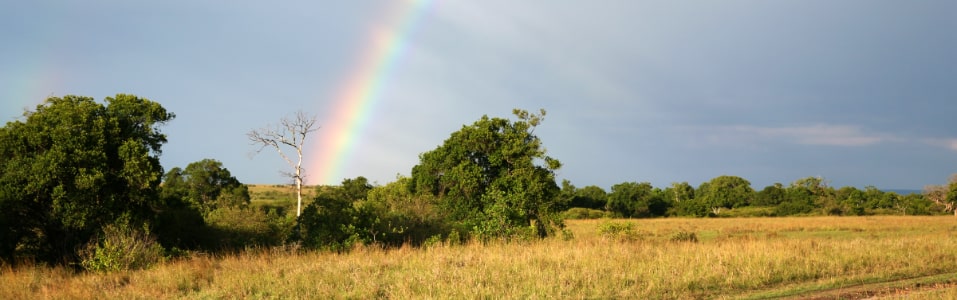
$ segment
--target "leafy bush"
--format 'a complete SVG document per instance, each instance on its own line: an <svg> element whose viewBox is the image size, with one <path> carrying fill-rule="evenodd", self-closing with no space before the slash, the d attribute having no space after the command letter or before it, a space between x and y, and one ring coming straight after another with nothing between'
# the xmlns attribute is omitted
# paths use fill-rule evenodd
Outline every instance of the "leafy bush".
<svg viewBox="0 0 957 300"><path fill-rule="evenodd" d="M628 222L622 222L606 221L598 225L598 232L602 237L620 240L635 240L640 237L635 229L635 224Z"/></svg>
<svg viewBox="0 0 957 300"><path fill-rule="evenodd" d="M437 246L442 244L442 236L439 234L432 236L428 238L423 242L423 246L427 247L428 248Z"/></svg>
<svg viewBox="0 0 957 300"><path fill-rule="evenodd" d="M308 248L338 251L350 250L356 242L360 242L359 230L356 226L356 212L350 200L339 197L333 197L325 195L319 195L315 201L304 208L301 215L298 219L298 233L303 245Z"/></svg>
<svg viewBox="0 0 957 300"><path fill-rule="evenodd" d="M216 245L227 249L231 248L235 249L252 246L276 246L285 243L292 233L295 224L293 218L279 215L273 211L267 212L256 209L233 207L224 207L211 211L206 221L211 230L208 238L213 240L208 246Z"/></svg>
<svg viewBox="0 0 957 300"><path fill-rule="evenodd" d="M609 214L601 210L585 208L577 207L573 207L562 213L561 217L564 219L597 219L607 217L609 217Z"/></svg>
<svg viewBox="0 0 957 300"><path fill-rule="evenodd" d="M97 272L107 272L123 270L131 270L148 268L164 259L162 245L156 242L156 238L150 235L148 230L134 228L125 222L114 225L108 225L103 228L101 234L92 240L80 251L81 265L86 270Z"/></svg>
<svg viewBox="0 0 957 300"><path fill-rule="evenodd" d="M791 201L787 202L784 202L775 207L774 212L774 216L783 216L800 215L807 214L813 211L815 207L813 204L806 201Z"/></svg>
<svg viewBox="0 0 957 300"><path fill-rule="evenodd" d="M688 242L697 243L698 241L697 235L693 232L684 231L680 231L673 234L669 239L670 241L675 242Z"/></svg>

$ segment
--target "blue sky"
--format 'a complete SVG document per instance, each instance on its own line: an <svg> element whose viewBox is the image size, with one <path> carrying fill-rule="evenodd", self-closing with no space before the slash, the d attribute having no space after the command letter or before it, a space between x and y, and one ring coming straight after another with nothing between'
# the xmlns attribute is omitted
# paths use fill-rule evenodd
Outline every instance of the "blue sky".
<svg viewBox="0 0 957 300"><path fill-rule="evenodd" d="M720 175L737 175L750 180L755 188L809 176L823 176L833 185L915 189L944 182L957 166L957 1L803 1L545 1L436 1L426 8L384 84L341 177L364 176L383 184L411 171L421 153L435 148L452 132L484 115L506 117L512 108L547 109L548 117L538 132L550 154L565 163L557 175L579 186L648 181L658 187L685 180L694 185ZM205 158L219 159L244 183L285 183L279 172L287 168L275 153L265 152L253 157L245 133L301 109L318 115L320 127L330 118L338 94L361 61L371 30L389 25L388 17L402 10L402 1L167 1L147 4L135 1L38 1L0 2L0 119L10 122L48 96L74 94L102 98L118 93L131 93L157 101L178 116L163 131L170 136L161 160L167 169ZM311 139L335 129L321 128Z"/></svg>

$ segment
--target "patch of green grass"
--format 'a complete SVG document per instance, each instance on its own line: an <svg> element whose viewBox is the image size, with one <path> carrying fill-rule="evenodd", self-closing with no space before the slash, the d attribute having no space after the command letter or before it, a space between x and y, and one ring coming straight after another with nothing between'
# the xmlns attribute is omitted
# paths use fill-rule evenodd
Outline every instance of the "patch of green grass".
<svg viewBox="0 0 957 300"><path fill-rule="evenodd" d="M271 209L283 213L294 213L297 198L295 188L290 185L247 185L250 195L250 206L267 211ZM303 206L311 203L316 194L316 186L303 186Z"/></svg>

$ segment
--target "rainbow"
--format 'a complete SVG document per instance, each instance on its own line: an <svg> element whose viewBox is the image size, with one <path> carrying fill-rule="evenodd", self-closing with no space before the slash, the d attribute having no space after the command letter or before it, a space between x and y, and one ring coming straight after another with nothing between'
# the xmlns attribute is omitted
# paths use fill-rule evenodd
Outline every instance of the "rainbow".
<svg viewBox="0 0 957 300"><path fill-rule="evenodd" d="M4 126L8 121L20 120L25 109L31 111L36 110L36 106L43 103L47 98L55 95L54 93L61 85L59 73L50 63L42 62L38 59L32 60L28 58L14 63L10 68L11 74L19 74L11 79L15 80L9 84L10 89L0 92L0 126ZM36 57L47 57L42 52Z"/></svg>
<svg viewBox="0 0 957 300"><path fill-rule="evenodd" d="M309 184L339 184L345 164L351 160L351 155L367 124L393 70L405 51L407 40L419 22L432 5L433 0L407 0L401 2L387 19L393 21L384 26L377 27L372 30L364 52L360 56L354 73L349 78L334 101L330 120L319 120L321 128L317 133L318 141L311 144L319 159L307 164L306 171L317 170L318 179L309 178L308 172L306 178Z"/></svg>

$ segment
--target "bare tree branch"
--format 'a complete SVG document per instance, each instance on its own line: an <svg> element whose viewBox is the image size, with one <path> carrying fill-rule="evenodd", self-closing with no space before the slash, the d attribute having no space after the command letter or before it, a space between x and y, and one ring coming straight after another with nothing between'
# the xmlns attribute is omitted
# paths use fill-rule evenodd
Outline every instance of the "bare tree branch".
<svg viewBox="0 0 957 300"><path fill-rule="evenodd" d="M279 126L269 126L247 132L247 137L253 145L260 145L259 149L255 153L257 154L267 147L273 148L279 153L280 157L288 163L293 168L294 172L284 172L284 175L294 179L297 192L297 217L301 214L302 193L301 189L304 178L302 165L303 159L303 151L305 140L309 133L316 131L320 128L315 126L317 118L313 115L307 115L301 110L295 114L293 118L286 117L282 118ZM283 151L283 147L288 147L295 150L297 160L295 161Z"/></svg>

